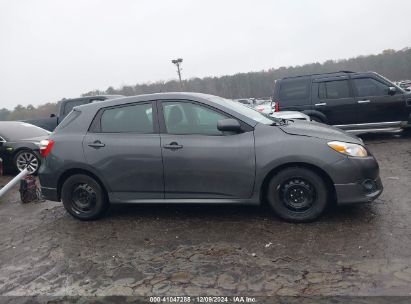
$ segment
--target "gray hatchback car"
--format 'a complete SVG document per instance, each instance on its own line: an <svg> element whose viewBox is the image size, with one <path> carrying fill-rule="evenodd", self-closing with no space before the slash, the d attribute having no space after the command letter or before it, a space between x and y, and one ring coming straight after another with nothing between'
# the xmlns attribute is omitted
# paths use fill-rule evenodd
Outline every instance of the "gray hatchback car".
<svg viewBox="0 0 411 304"><path fill-rule="evenodd" d="M100 217L111 203L167 203L258 204L266 201L281 218L292 221L308 221L316 219L330 202L336 201L340 204L372 201L380 195L382 190L377 161L366 148L361 140L342 131L319 123L294 120L285 120L267 116L236 102L211 95L192 93L162 93L110 100L77 107L68 115L49 138L41 143L41 150L45 158L39 172L42 192L47 200L62 201L67 211L77 219L90 220Z"/></svg>

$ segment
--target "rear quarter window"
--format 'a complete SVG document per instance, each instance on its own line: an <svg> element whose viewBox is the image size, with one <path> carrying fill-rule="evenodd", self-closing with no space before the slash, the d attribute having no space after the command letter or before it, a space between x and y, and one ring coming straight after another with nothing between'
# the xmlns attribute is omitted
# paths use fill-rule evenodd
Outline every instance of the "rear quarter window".
<svg viewBox="0 0 411 304"><path fill-rule="evenodd" d="M80 116L81 112L77 110L73 110L67 115L57 127L55 130L56 131L63 129L72 123Z"/></svg>
<svg viewBox="0 0 411 304"><path fill-rule="evenodd" d="M285 79L281 81L280 86L280 92L279 97L281 101L292 101L308 99L310 91L310 79L306 78L300 78L302 79L296 78L298 79Z"/></svg>

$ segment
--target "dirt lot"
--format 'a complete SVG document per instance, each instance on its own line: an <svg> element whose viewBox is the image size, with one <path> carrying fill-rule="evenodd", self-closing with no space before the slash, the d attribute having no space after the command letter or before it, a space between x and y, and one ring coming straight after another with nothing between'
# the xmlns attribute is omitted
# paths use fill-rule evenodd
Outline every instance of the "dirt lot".
<svg viewBox="0 0 411 304"><path fill-rule="evenodd" d="M307 224L292 224L283 222L263 208L235 206L117 206L102 220L94 222L81 222L70 217L59 203L51 202L20 204L17 189L0 200L0 295L201 295L243 295L252 296L275 295L349 295L354 296L411 295L411 137L396 135L375 135L364 138L379 162L385 191L373 204L342 207L331 209L318 222ZM4 185L11 177L1 177L0 185Z"/></svg>

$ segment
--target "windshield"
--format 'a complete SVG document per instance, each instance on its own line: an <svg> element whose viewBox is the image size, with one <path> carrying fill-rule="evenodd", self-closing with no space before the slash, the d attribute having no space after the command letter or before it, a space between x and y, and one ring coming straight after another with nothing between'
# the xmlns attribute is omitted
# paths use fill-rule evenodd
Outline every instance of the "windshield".
<svg viewBox="0 0 411 304"><path fill-rule="evenodd" d="M240 114L245 116L259 123L270 125L280 123L282 123L282 119L275 118L265 114L257 111L238 102L233 101L233 100L226 99L219 97L211 97L209 99L230 109L239 113Z"/></svg>
<svg viewBox="0 0 411 304"><path fill-rule="evenodd" d="M399 89L400 92L404 93L404 89L399 86L389 79L379 74L378 74L379 76L391 84L398 89Z"/></svg>

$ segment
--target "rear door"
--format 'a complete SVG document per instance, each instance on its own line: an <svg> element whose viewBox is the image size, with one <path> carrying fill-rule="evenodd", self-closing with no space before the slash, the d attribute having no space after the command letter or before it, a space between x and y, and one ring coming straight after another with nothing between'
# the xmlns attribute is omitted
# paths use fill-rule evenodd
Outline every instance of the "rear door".
<svg viewBox="0 0 411 304"><path fill-rule="evenodd" d="M389 90L390 84L383 79L381 79L373 75L365 76L357 75L352 77L356 101L359 105L358 115L360 123L372 123L389 122L406 121L408 116L405 99L403 93L397 89L397 93L390 94Z"/></svg>
<svg viewBox="0 0 411 304"><path fill-rule="evenodd" d="M245 199L250 197L254 186L255 170L254 136L251 128L239 134L224 134L216 128L218 120L232 117L216 109L194 101L174 100L176 101L162 101L159 105L159 116L160 120L162 152L164 165L165 197L169 199L189 198L194 199Z"/></svg>
<svg viewBox="0 0 411 304"><path fill-rule="evenodd" d="M151 101L132 104L128 104L105 108L101 109L97 114L90 128L83 141L83 148L87 162L96 169L108 184L115 200L128 202L137 199L164 199L163 169L158 128L157 112L153 110L153 105Z"/></svg>
<svg viewBox="0 0 411 304"><path fill-rule="evenodd" d="M357 113L358 109L358 105L355 100L349 80L348 76L337 76L333 77L314 79L312 89L312 99L314 110L321 112L326 116L328 124L335 125L353 124L358 122L358 117Z"/></svg>

